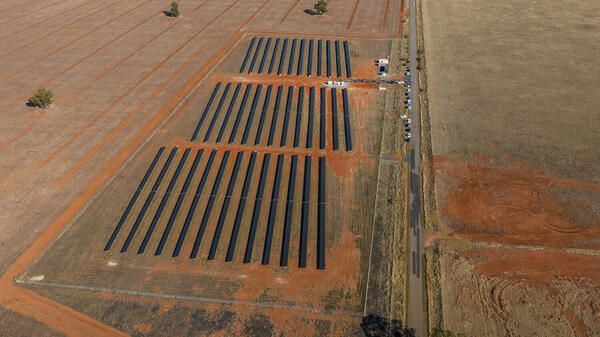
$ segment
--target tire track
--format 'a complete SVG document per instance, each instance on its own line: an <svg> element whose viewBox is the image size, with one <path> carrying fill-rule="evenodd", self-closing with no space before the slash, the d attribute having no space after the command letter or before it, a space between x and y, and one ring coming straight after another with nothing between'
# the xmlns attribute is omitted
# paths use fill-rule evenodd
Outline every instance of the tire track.
<svg viewBox="0 0 600 337"><path fill-rule="evenodd" d="M52 19L70 12L82 7L90 3L94 3L96 1L92 0L91 1L85 2L81 4L63 12L58 14L39 22L23 28L14 32L12 32L3 36L0 36L0 41L15 35L32 28L44 23ZM5 56L1 56L0 58L4 57ZM40 40L39 38L38 41Z"/></svg>
<svg viewBox="0 0 600 337"><path fill-rule="evenodd" d="M4 149L12 144L21 138L31 130L35 125L35 123L32 123L20 132L17 135L6 142L0 145L0 152L4 150Z"/></svg>
<svg viewBox="0 0 600 337"><path fill-rule="evenodd" d="M158 15L163 15L162 12L160 14L154 13L149 16L142 21L138 23L124 32L118 35L114 38L108 42L93 51L93 52L82 58L54 76L26 94L19 97L6 105L0 108L0 112L4 112L8 108L22 101L31 95L37 88L41 88L46 86L69 71L98 53L111 44L119 39L137 28L147 22L154 17ZM163 8L163 10L167 10L171 6Z"/></svg>
<svg viewBox="0 0 600 337"><path fill-rule="evenodd" d="M17 20L23 17L26 17L30 15L43 10L51 7L63 2L70 2L67 0L59 0L46 6L33 10L29 12L23 13L20 15L16 17L3 22L0 22L0 26ZM57 16L63 13L59 13Z"/></svg>
<svg viewBox="0 0 600 337"><path fill-rule="evenodd" d="M357 12L360 2L360 0L356 0L356 2L349 20L347 25L346 28L348 30L350 29L353 22L355 16Z"/></svg>
<svg viewBox="0 0 600 337"><path fill-rule="evenodd" d="M481 288L485 286L481 285L480 279L479 281L480 276L474 273L473 277L475 281L477 289L477 293L479 301L480 308L483 315L483 317L482 322L484 327L485 335L488 336L490 335L488 331L488 329L485 317L489 316L489 312L490 306L488 302L484 300L485 292L486 291ZM498 331L493 331L496 332Z"/></svg>
<svg viewBox="0 0 600 337"><path fill-rule="evenodd" d="M283 23L288 16L291 12L296 6L299 2L301 0L295 0L295 1L291 7L288 10L285 14L280 21L280 23Z"/></svg>
<svg viewBox="0 0 600 337"><path fill-rule="evenodd" d="M74 98L79 96L105 77L107 75L112 72L129 59L137 54L159 38L164 34L180 23L182 21L177 21L172 23L166 28L162 31L154 36L149 40L145 42L139 47L120 60L116 63L112 65L109 69L105 71L98 77L76 92L72 95L70 97Z"/></svg>
<svg viewBox="0 0 600 337"><path fill-rule="evenodd" d="M119 1L111 4L107 6L100 9L96 10L89 14L76 20L71 23L64 26L60 28L43 35L36 39L22 45L13 50L2 55L0 55L0 59L4 58L18 52L39 42L55 34L60 31L68 28L73 25L78 23L87 18L105 9L112 7L121 3L123 3ZM7 35L4 37L0 38L2 40L11 35ZM93 0L87 3L96 1Z"/></svg>
<svg viewBox="0 0 600 337"><path fill-rule="evenodd" d="M379 30L380 32L384 32L387 23L389 7L390 5L390 0L385 0L384 14L382 22Z"/></svg>
<svg viewBox="0 0 600 337"><path fill-rule="evenodd" d="M66 148L75 142L79 137L93 126L101 118L112 109L141 84L151 76L168 61L177 54L200 34L211 25L209 24L202 28L177 48L153 68L149 71L132 86L128 88L125 92L114 101L105 109L97 115L74 135L37 166L36 170L40 169L46 165ZM206 0L199 6L195 9L197 10L210 1ZM109 70L108 73L117 68L120 63ZM127 57L137 54L137 50ZM199 53L204 51L202 48ZM195 54L192 58L196 58ZM75 96L79 95L78 92ZM186 64L190 62L189 60Z"/></svg>
<svg viewBox="0 0 600 337"><path fill-rule="evenodd" d="M148 0L131 9L124 12L118 16L111 19L103 24L100 25L90 31L86 33L66 44L56 49L50 53L45 55L34 62L27 65L21 68L20 69L4 78L0 79L0 83L2 83L18 74L27 69L37 64L51 56L61 51L102 28L115 21L123 16L128 14L144 5L152 2L152 0ZM114 5L123 3L119 1L114 4L100 9L103 10L113 6ZM95 13L91 13L91 14L87 16L82 18L82 20L85 19Z"/></svg>
<svg viewBox="0 0 600 337"><path fill-rule="evenodd" d="M32 2L36 1L38 0L29 0L31 1L20 2L15 5L9 6L4 8L0 8L0 11L4 11L17 7L22 7Z"/></svg>

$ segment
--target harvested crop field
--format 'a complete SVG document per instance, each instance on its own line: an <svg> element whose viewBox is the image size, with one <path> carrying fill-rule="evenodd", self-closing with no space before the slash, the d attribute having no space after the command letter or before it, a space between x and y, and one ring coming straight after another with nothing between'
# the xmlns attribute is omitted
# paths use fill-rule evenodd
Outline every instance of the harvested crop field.
<svg viewBox="0 0 600 337"><path fill-rule="evenodd" d="M398 90L381 91L371 83L335 89L323 86L328 76L345 79L366 72L368 61L391 53L391 39L400 33L402 1L389 1L378 11L318 17L292 11L282 19L291 26L312 19L311 29L328 27L328 35L312 35L297 27L294 34L252 30L258 17L273 17L284 1L268 7L269 1L181 2L181 18L170 18L162 12L169 8L155 1L133 3L83 2L39 8L40 18L6 18L0 25L22 24L1 38L15 42L3 44L0 59L11 66L2 69L0 112L5 115L0 150L2 154L2 204L7 206L0 227L8 229L3 241L7 249L0 260L5 291L0 297L3 307L52 327L48 335L117 335L212 334L237 335L356 335L363 332L362 319L364 313L385 316L386 320L403 320L402 300L391 310L384 299L391 299L394 292L403 293L403 285L390 280L403 269L401 258L388 258L393 241L384 237L390 230L401 243L401 219L384 229L374 211L402 214L402 203L380 207L381 197L403 199L404 176L399 147L381 152L390 137L385 135L386 103ZM43 86L55 92L55 103L44 111L24 105L31 91ZM386 12L386 23L371 30L383 33L374 40L348 22L351 14L357 24ZM382 243L372 247L372 237L382 238ZM378 184L390 185L383 191L377 191ZM80 14L64 21L71 12Z"/></svg>
<svg viewBox="0 0 600 337"><path fill-rule="evenodd" d="M596 59L599 45L589 42L598 38L599 12L593 1L558 1L551 4L510 2L495 3L467 0L443 4L427 0L422 3L424 49L432 158L426 176L429 238L428 243L429 314L431 324L472 336L536 335L595 336L600 329L598 292L600 288L600 276L598 267L600 223L599 139L597 134L599 98L597 94L599 65ZM477 21L465 16L465 12L477 13Z"/></svg>

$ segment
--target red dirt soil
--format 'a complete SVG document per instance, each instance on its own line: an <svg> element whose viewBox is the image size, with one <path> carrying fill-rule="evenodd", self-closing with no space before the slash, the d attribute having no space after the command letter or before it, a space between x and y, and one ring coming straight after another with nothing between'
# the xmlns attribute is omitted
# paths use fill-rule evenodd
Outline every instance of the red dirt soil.
<svg viewBox="0 0 600 337"><path fill-rule="evenodd" d="M543 286L551 286L555 280L568 279L575 280L580 279L589 280L594 287L600 289L600 257L592 255L579 254L563 252L554 252L542 251L494 249L478 249L469 251L466 255L474 262L479 272L490 277L497 277L528 282L534 285Z"/></svg>
<svg viewBox="0 0 600 337"><path fill-rule="evenodd" d="M433 167L437 176L446 186L445 190L449 192L440 208L445 223L460 236L473 241L478 241L562 247L590 247L594 243L584 243L577 241L600 237L600 223L597 218L585 221L570 214L567 208L576 208L589 209L589 205L582 205L574 201L558 202L551 192L556 189L591 191L600 191L600 185L581 181L554 178L532 168L529 164L506 158L502 161L503 167L485 165L485 158L480 158L469 164L454 162L444 157L434 157Z"/></svg>
<svg viewBox="0 0 600 337"><path fill-rule="evenodd" d="M558 289L554 287L555 283L562 280L570 280L582 286L591 286L600 290L600 257L591 255L556 252L521 250L491 249L474 249L465 253L466 257L470 259L476 266L477 271L489 277L517 282L524 282L532 286L546 289L550 298L557 302L555 297L559 296ZM590 336L590 330L580 318L569 308L562 307L562 312L579 336Z"/></svg>

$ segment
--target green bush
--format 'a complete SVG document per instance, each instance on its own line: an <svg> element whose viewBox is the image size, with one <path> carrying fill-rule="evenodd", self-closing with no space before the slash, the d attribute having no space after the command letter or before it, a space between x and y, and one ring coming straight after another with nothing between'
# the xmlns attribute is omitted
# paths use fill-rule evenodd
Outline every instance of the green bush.
<svg viewBox="0 0 600 337"><path fill-rule="evenodd" d="M180 13L179 12L178 6L177 2L173 1L171 4L171 8L169 14L170 12L170 16L174 17L178 17Z"/></svg>
<svg viewBox="0 0 600 337"><path fill-rule="evenodd" d="M327 2L324 0L319 0L314 6L315 13L319 15L323 15L322 14L327 12Z"/></svg>
<svg viewBox="0 0 600 337"><path fill-rule="evenodd" d="M45 108L51 104L52 102L53 97L53 93L51 91L44 88L40 88L42 89L39 89L29 98L28 103L31 105L43 108Z"/></svg>

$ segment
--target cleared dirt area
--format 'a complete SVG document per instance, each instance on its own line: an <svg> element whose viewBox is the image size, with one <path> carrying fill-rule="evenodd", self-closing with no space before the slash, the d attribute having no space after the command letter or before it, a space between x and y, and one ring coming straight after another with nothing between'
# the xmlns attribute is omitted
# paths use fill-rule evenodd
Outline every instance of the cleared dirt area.
<svg viewBox="0 0 600 337"><path fill-rule="evenodd" d="M466 0L443 4L426 0L422 4L427 97L432 156L426 177L429 238L427 243L430 324L474 336L538 335L595 336L600 331L598 315L600 280L598 268L600 221L600 173L597 130L599 98L597 94L599 65L596 59L600 47L590 41L597 39L600 25L598 8L593 1L560 1L549 4ZM477 13L477 20L464 16L466 12Z"/></svg>
<svg viewBox="0 0 600 337"><path fill-rule="evenodd" d="M363 330L361 323L368 297L392 299L395 287L403 288L402 282L374 283L366 292L368 277L387 278L401 270L392 259L381 261L394 242L402 242L402 218L386 229L395 235L371 251L371 236L384 238L379 225L372 234L373 215L378 203L377 181L391 186L386 193L397 204L388 211L402 215L403 172L380 174L380 155L398 156L385 166L404 170L397 152L382 153L382 132L387 94L369 85L322 91L324 80L296 75L307 71L308 40L314 40L315 55L319 38L331 44L333 77L347 77L345 41L349 51L347 56L359 74L369 72L364 65L381 55L390 55L390 40L360 40L369 36L347 25L351 13L340 12L310 26L331 35L267 35L250 29L259 16L271 13L281 3L232 1L221 2L193 1L181 3L182 18L169 18L162 12L168 8L158 1L118 2L58 2L35 10L40 16L6 18L0 61L7 64L0 75L0 112L3 116L0 140L1 167L2 245L6 253L0 257L3 291L0 304L69 335L120 335L119 330L135 335L185 334L310 335L355 335ZM284 77L238 73L252 36L287 39L297 39L296 54L300 54L301 39L305 39L302 71L296 58L289 77L287 62ZM386 23L372 30L376 38L399 35L401 1L389 1L383 10L356 14L356 22L387 13ZM25 106L28 95L40 86L53 90L56 101L47 111ZM389 303L370 303L366 312L391 320L402 320L402 295L393 316L386 309ZM146 172L148 177L111 247L103 250ZM245 262L253 214L257 217L253 252ZM155 306L167 305L165 323L152 324ZM185 224L186 214L190 218L187 236L183 236L179 257L171 257ZM278 117L273 119L278 86L283 87ZM303 22L292 8L283 22ZM259 198L261 168L266 166L263 195ZM171 320L185 321L177 331L166 325ZM153 170L148 170L160 147L165 147ZM221 83L211 107L205 109L217 83ZM212 150L216 152L212 169L207 169ZM204 190L196 193L206 170ZM231 97L238 84L240 89L236 101ZM293 33L310 33L298 25ZM368 273L371 256L375 256L372 273ZM221 94L228 83L232 86L227 96ZM333 32L325 29L344 21ZM257 53L256 68L265 54ZM289 327L289 320L306 322ZM279 195L272 192L279 179ZM311 70L317 73L316 55ZM190 189L181 193L187 180ZM320 222L326 224L323 238ZM232 316L232 325L223 325ZM269 132L275 141L269 145ZM206 120L199 124L205 110Z"/></svg>

